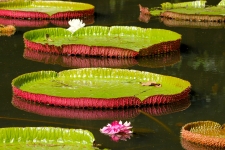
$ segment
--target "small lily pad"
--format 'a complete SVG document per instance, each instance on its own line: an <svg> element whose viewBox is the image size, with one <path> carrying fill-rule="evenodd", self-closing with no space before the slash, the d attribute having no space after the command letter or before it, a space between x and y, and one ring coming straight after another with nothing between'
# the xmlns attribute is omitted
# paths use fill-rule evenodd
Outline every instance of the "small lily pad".
<svg viewBox="0 0 225 150"><path fill-rule="evenodd" d="M181 132L181 138L185 140L186 142L189 142L200 145L207 146L207 149L216 149L225 148L225 131L224 124L222 127L219 123L211 121L198 121L196 122L192 122L187 124L182 127ZM195 146L197 145L192 145ZM185 143L187 144L189 143Z"/></svg>
<svg viewBox="0 0 225 150"><path fill-rule="evenodd" d="M84 149L91 150L98 149L98 148L93 146L94 142L94 137L92 133L86 130L78 129L71 129L52 127L12 127L8 128L0 128L0 149L8 149L15 150L22 149L20 150L27 149L37 150L45 148L57 150L58 149Z"/></svg>
<svg viewBox="0 0 225 150"><path fill-rule="evenodd" d="M84 3L75 2L55 1L31 1L17 0L14 0L6 2L1 2L0 5L0 15L1 17L5 17L21 19L70 19L90 16L95 14L94 13L94 6L90 4Z"/></svg>
<svg viewBox="0 0 225 150"><path fill-rule="evenodd" d="M94 56L117 57L129 57L146 56L159 54L163 53L167 53L173 51L177 51L180 49L181 35L175 32L169 30L134 27L122 26L114 26L110 27L102 26L89 26L80 29L73 34L67 30L62 28L49 28L33 30L26 32L23 37L24 39L25 47L33 50L51 53L66 55L83 55ZM47 34L51 39L51 41L47 40Z"/></svg>
<svg viewBox="0 0 225 150"><path fill-rule="evenodd" d="M86 68L82 69L75 69L63 71L58 73L53 71L43 71L28 73L15 78L12 82L13 92L16 96L29 100L37 102L59 106L79 107L112 108L126 107L133 106L139 106L149 104L164 104L178 101L188 96L191 86L189 82L175 77L167 76L146 72L132 70L103 68ZM142 86L142 83L149 81L153 81L161 85L161 87L149 86Z"/></svg>

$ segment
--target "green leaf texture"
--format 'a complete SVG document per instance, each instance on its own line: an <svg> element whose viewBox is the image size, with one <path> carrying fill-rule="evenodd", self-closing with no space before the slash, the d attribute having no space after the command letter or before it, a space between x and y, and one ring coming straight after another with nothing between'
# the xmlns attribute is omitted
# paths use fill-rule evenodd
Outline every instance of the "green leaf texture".
<svg viewBox="0 0 225 150"><path fill-rule="evenodd" d="M142 28L138 27L120 26L114 26L110 27L102 26L89 26L80 29L73 34L71 34L68 30L61 28L48 28L33 30L24 33L24 39L37 43L59 46L74 44L79 45L95 46L110 47L114 47L132 50L138 52L143 48L147 48L155 44L159 44L161 43L179 40L181 39L181 35L175 32L169 30L161 29ZM47 40L46 37L47 33L52 41Z"/></svg>
<svg viewBox="0 0 225 150"><path fill-rule="evenodd" d="M127 97L137 97L142 101L150 96L159 95L171 95L178 94L182 92L191 86L189 82L175 77L161 75L148 72L144 72L133 70L122 69L100 68L86 68L84 69L76 69L68 70L57 73L53 71L42 71L29 73L22 75L18 77L13 80L12 85L17 87L22 90L25 91L38 94L45 94L50 96L80 98L80 97L95 98L106 98L104 99ZM162 85L162 87L146 86L142 86L141 83L149 81L153 81L158 83Z"/></svg>
<svg viewBox="0 0 225 150"><path fill-rule="evenodd" d="M31 150L52 149L57 150L64 149L69 150L76 149L87 150L91 150L96 149L93 147L94 137L91 132L87 131L88 130L76 129L70 129L51 127L12 127L10 128L1 128L0 131L0 149L8 149L13 150L17 149L26 150Z"/></svg>

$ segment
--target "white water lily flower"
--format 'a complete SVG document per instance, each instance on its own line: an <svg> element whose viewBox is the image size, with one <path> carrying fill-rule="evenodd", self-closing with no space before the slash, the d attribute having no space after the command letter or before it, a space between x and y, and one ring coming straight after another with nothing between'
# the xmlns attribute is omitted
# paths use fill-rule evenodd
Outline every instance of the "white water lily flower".
<svg viewBox="0 0 225 150"><path fill-rule="evenodd" d="M85 26L85 22L84 24L83 21L79 19L71 19L73 20L69 20L69 22L68 22L70 26L67 30L69 30L72 34L79 29Z"/></svg>

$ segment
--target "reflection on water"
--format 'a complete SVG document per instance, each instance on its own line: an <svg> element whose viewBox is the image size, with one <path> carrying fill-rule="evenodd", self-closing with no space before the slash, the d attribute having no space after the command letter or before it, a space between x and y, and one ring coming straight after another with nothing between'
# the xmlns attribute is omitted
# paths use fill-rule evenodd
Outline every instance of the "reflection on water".
<svg viewBox="0 0 225 150"><path fill-rule="evenodd" d="M172 19L164 18L160 18L161 22L163 22L166 26L173 27L182 27L186 28L184 27L191 28L200 28L205 29L216 28L214 29L219 28L224 28L224 22L219 22L205 21L207 22L203 21L190 21L180 20Z"/></svg>
<svg viewBox="0 0 225 150"><path fill-rule="evenodd" d="M99 67L120 68L126 68L131 67L137 65L145 67L153 68L157 68L162 67L173 65L179 62L180 60L180 52L178 51L173 52L169 53L146 57L141 57L136 59L134 58L115 58L99 57L95 57L75 56L55 55L54 54L46 53L28 49L29 48L25 48L23 55L24 58L30 60L39 62L47 64L55 64L67 67L74 68L82 68Z"/></svg>
<svg viewBox="0 0 225 150"><path fill-rule="evenodd" d="M137 117L140 113L140 111L142 111L150 115L157 116L164 115L177 112L182 111L186 109L190 106L190 102L189 98L186 98L176 102L168 104L169 105L148 106L138 108L118 109L112 109L114 110L108 109L76 109L61 107L47 106L49 105L40 104L28 101L29 100L24 100L16 96L13 96L12 101L13 106L17 108L28 112L46 116L64 118L72 119L91 120L120 120L129 119Z"/></svg>
<svg viewBox="0 0 225 150"><path fill-rule="evenodd" d="M56 26L65 27L69 27L68 20L55 20L57 19L49 20L32 20L18 19L8 18L0 17L0 24L7 25L13 25L17 27L40 27L38 28L48 27L46 26L50 24L50 23ZM94 23L94 16L89 16L85 18L81 18L86 25L90 25Z"/></svg>
<svg viewBox="0 0 225 150"><path fill-rule="evenodd" d="M206 24L203 30L201 25L182 25L182 27L171 25L169 26L159 21L159 18L151 18L147 23L137 20L140 14L138 4L150 7L156 7L166 0L153 1L137 0L130 1L126 0L106 0L102 1L98 0L94 1L86 0L85 2L90 3L96 6L96 12L94 22L90 25L101 25L110 26L114 25L137 26L144 28L158 28L171 30L182 34L182 44L180 54L160 57L153 57L146 60L126 60L125 62L120 60L113 61L90 58L91 59L62 56L47 55L43 54L27 55L24 46L22 37L24 32L31 30L28 24L22 27L17 27L16 33L10 37L0 36L0 66L1 70L0 87L1 91L0 102L1 106L0 113L1 127L22 126L53 126L88 129L94 134L97 143L101 143L103 147L119 150L128 150L164 149L168 150L183 149L180 137L180 130L182 125L190 122L204 120L211 120L222 124L224 123L225 103L225 54L224 50L225 44L225 29L217 23L213 24ZM18 109L11 104L12 96L11 83L12 79L19 75L30 72L44 70L53 70L57 72L70 68L90 67L93 65L111 67L121 67L173 76L187 80L191 82L192 88L190 99L191 104L188 108L185 104L182 110L180 107L176 113L172 113L174 110L168 105L162 106L166 108L158 108L156 112L160 110L165 114L155 115L151 113L153 109L145 110L149 115L135 111L122 111L118 113L111 112L101 113L106 110L102 110L96 113L92 110L75 113L73 109L67 109L56 107L45 106L38 104L23 102ZM94 119L103 115L107 117L111 115L119 119L121 118L131 122L133 127L137 132L130 140L114 143L99 132L100 128L111 121L107 118L98 120ZM218 4L219 0L208 0L206 4L211 5ZM83 116L89 119L90 113L94 116L93 120L78 118ZM51 23L44 27L54 27L59 25ZM193 22L182 22L190 24ZM167 110L171 109L171 113Z"/></svg>

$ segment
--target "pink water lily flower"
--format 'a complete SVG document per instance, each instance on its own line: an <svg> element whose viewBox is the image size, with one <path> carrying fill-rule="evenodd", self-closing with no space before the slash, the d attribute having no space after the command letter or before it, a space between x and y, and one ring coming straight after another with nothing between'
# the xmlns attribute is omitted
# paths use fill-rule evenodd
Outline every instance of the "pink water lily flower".
<svg viewBox="0 0 225 150"><path fill-rule="evenodd" d="M122 121L114 121L110 124L109 124L101 129L100 128L100 132L108 135L111 135L119 133L123 133L128 134L132 133L131 128L133 128L129 125L131 125L131 123L126 121L123 125Z"/></svg>

